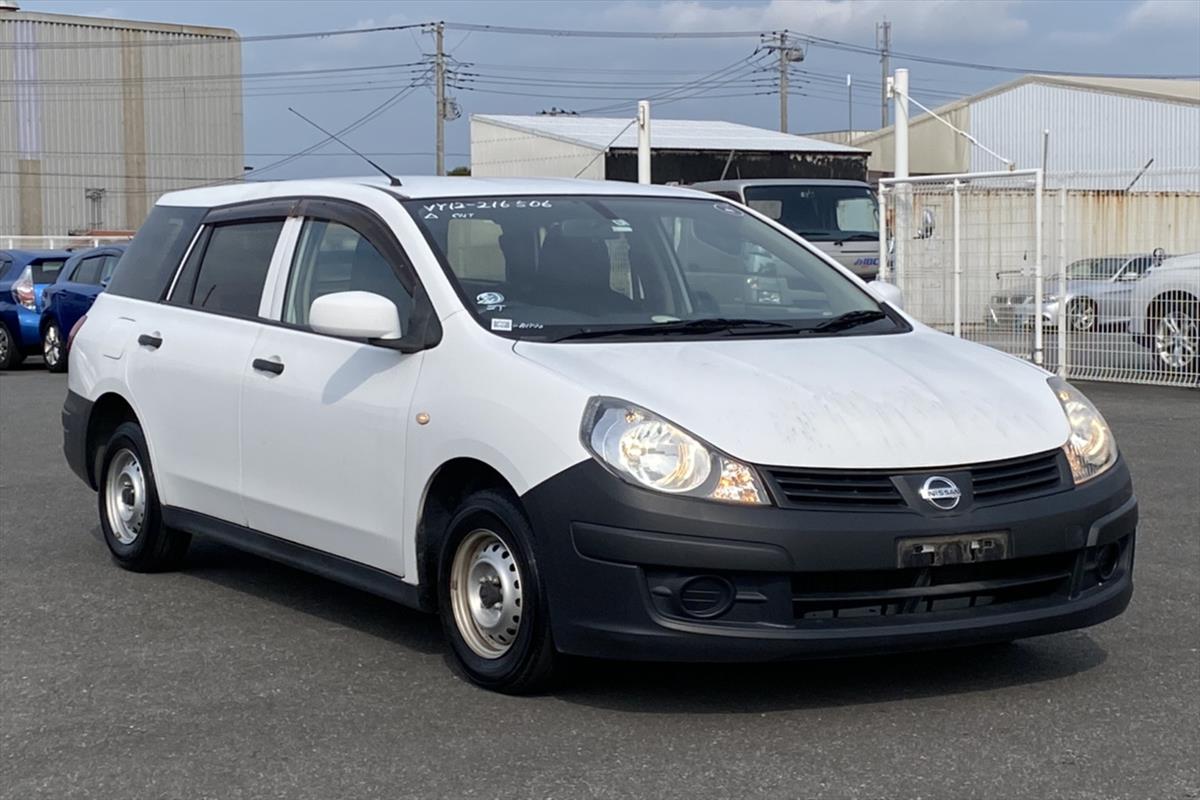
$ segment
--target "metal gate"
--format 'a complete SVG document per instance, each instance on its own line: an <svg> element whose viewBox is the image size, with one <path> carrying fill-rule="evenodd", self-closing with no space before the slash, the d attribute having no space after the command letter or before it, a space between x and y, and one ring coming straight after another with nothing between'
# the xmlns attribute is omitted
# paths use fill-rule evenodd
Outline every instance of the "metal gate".
<svg viewBox="0 0 1200 800"><path fill-rule="evenodd" d="M1145 192L1103 187L1128 184L1133 176L1102 174L1046 175L1037 169L882 179L880 183L880 275L901 287L908 312L933 328L1001 349L1070 378L1193 386L1197 385L1200 334L1200 227L1193 222L1200 211L1200 170L1147 178ZM1196 267L1187 269L1188 259L1175 257L1195 253Z"/></svg>

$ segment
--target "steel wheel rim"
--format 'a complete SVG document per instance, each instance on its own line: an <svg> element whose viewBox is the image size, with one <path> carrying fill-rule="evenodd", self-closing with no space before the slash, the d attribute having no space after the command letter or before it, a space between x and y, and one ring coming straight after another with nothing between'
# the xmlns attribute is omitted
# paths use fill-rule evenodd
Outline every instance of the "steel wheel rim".
<svg viewBox="0 0 1200 800"><path fill-rule="evenodd" d="M1200 324L1188 311L1181 309L1171 309L1160 318L1156 327L1155 340L1156 351L1161 361L1169 368L1180 369L1190 364L1197 357L1197 341L1200 337Z"/></svg>
<svg viewBox="0 0 1200 800"><path fill-rule="evenodd" d="M48 327L44 337L43 348L44 359L48 365L52 366L57 365L61 356L61 341L58 332L57 326L52 324Z"/></svg>
<svg viewBox="0 0 1200 800"><path fill-rule="evenodd" d="M465 537L456 550L450 573L450 594L452 610L457 629L472 652L485 659L498 659L510 650L520 630L523 594L520 571L510 546L495 532L485 529L475 529Z"/></svg>
<svg viewBox="0 0 1200 800"><path fill-rule="evenodd" d="M1073 322L1074 326L1077 331L1086 331L1091 329L1095 322L1095 315L1092 306L1086 302L1078 305L1073 316Z"/></svg>
<svg viewBox="0 0 1200 800"><path fill-rule="evenodd" d="M114 536L121 545L130 545L138 538L145 520L147 502L144 472L136 454L126 447L117 452L109 463L104 487L106 516Z"/></svg>

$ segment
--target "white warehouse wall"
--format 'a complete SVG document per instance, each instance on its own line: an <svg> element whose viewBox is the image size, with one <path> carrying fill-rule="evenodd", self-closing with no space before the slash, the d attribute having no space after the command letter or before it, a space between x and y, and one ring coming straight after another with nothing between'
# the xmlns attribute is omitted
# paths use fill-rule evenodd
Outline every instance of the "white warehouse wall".
<svg viewBox="0 0 1200 800"><path fill-rule="evenodd" d="M576 177L603 180L605 176L605 159L596 149L560 139L531 133L473 118L470 122L470 138L471 168L473 177Z"/></svg>

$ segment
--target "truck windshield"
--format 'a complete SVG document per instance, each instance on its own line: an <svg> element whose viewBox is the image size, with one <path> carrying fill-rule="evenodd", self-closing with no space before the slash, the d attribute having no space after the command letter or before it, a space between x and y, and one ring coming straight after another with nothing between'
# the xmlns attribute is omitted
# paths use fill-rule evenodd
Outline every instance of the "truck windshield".
<svg viewBox="0 0 1200 800"><path fill-rule="evenodd" d="M824 335L892 332L908 329L902 318L882 308L867 292L805 247L725 200L610 196L508 196L404 201L404 206L421 227L467 308L487 329L505 336L545 340L604 336L638 338L659 336Z"/></svg>
<svg viewBox="0 0 1200 800"><path fill-rule="evenodd" d="M744 188L744 195L748 206L812 241L878 240L878 208L874 193L868 186L779 184L751 186Z"/></svg>

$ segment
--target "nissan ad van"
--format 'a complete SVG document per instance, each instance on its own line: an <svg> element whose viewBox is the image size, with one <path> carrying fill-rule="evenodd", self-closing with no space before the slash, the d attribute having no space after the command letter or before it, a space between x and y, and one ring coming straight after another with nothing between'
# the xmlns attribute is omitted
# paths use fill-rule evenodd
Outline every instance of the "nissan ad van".
<svg viewBox="0 0 1200 800"><path fill-rule="evenodd" d="M904 313L894 286L864 283L803 239L753 210L692 189L578 181L411 178L398 185L369 180L257 183L185 191L162 196L118 266L110 285L71 333L69 391L63 412L65 455L76 473L96 490L103 536L117 563L137 572L178 566L193 535L205 536L439 614L456 662L471 680L495 690L524 693L546 686L565 656L688 661L746 661L872 653L1007 640L1092 625L1119 614L1130 601L1137 507L1128 471L1102 415L1078 390L1028 362L928 329Z"/></svg>

